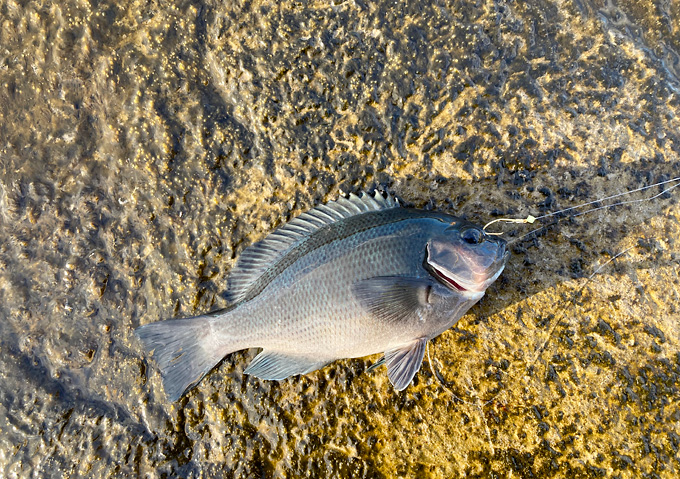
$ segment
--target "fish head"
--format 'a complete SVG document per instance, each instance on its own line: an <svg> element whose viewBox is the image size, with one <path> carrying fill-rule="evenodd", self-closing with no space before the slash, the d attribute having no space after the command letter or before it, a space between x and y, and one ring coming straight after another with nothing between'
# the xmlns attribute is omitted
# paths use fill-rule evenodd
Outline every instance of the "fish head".
<svg viewBox="0 0 680 479"><path fill-rule="evenodd" d="M436 234L427 241L425 263L426 269L441 282L451 289L472 296L480 296L499 277L505 266L509 254L506 241L496 236L487 235L482 228L466 221L458 219Z"/></svg>

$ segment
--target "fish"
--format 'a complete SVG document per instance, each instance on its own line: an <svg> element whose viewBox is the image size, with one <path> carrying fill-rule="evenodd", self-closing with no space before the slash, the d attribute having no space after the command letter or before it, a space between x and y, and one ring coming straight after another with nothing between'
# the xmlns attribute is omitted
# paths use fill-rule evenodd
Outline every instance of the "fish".
<svg viewBox="0 0 680 479"><path fill-rule="evenodd" d="M174 402L192 388L227 355L243 349L263 348L243 372L264 380L280 380L313 372L336 360L385 353L379 363L386 365L388 379L397 391L405 390L421 367L427 341L450 329L484 294L487 289L503 272L509 253L503 238L486 234L482 228L461 218L442 212L402 207L396 198L376 192L349 195L316 207L298 216L243 251L228 277L225 297L230 304L227 308L200 316L164 320L140 326L135 333L159 367L166 396Z"/></svg>

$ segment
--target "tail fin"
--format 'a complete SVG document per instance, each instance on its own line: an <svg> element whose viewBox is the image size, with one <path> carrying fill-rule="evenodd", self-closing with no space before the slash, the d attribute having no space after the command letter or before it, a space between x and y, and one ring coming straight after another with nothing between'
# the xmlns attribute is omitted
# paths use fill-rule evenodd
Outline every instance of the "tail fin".
<svg viewBox="0 0 680 479"><path fill-rule="evenodd" d="M186 391L198 383L213 367L217 365L226 354L236 350L227 348L215 341L212 325L215 319L213 315L188 318L166 320L144 325L136 329L135 333L143 343L147 352L152 354L159 367L165 391L169 399L173 402L180 398Z"/></svg>

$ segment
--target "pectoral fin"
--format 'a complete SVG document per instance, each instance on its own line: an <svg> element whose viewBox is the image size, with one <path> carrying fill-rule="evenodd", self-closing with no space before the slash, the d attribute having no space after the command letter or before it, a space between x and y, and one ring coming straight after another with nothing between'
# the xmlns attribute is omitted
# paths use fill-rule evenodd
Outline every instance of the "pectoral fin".
<svg viewBox="0 0 680 479"><path fill-rule="evenodd" d="M430 307L429 301L432 290L436 286L433 280L418 278L391 276L369 278L356 282L353 286L353 293L363 307L375 317L386 322L398 322L411 319L416 320L424 320L426 314Z"/></svg>
<svg viewBox="0 0 680 479"><path fill-rule="evenodd" d="M317 370L326 365L330 361L302 356L298 356L272 351L263 351L257 355L245 370L244 373L249 374L264 380L282 380L293 375L304 374Z"/></svg>
<svg viewBox="0 0 680 479"><path fill-rule="evenodd" d="M387 365L388 373L388 378L396 390L400 391L406 388L410 383L422 364L427 338L420 338L402 347L390 350L385 352L385 361Z"/></svg>

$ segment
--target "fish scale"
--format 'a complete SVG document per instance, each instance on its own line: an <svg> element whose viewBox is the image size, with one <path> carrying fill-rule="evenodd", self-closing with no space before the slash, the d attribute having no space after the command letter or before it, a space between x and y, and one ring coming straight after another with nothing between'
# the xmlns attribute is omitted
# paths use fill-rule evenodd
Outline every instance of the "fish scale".
<svg viewBox="0 0 680 479"><path fill-rule="evenodd" d="M229 308L202 316L161 321L138 327L137 334L159 365L166 394L174 401L196 383L225 356L240 349L256 347L264 348L244 371L261 379L278 380L316 370L337 359L360 357L384 351L389 379L397 390L404 389L411 381L422 363L425 342L449 328L482 297L486 289L501 274L507 259L507 250L502 239L485 235L481 228L457 217L442 213L400 207L396 201L376 194L342 198L304 213L243 252L230 276L226 296L234 302Z"/></svg>
<svg viewBox="0 0 680 479"><path fill-rule="evenodd" d="M345 344L353 335L382 334L382 329L386 326L369 314L365 313L352 294L347 278L352 278L356 281L375 276L398 275L421 277L429 275L422 266L424 251L414 250L410 245L423 243L423 222L434 221L428 218L410 218L402 216L400 221L362 231L339 241L324 244L300 258L275 278L261 294L249 303L242 321L233 320L232 315L224 316L223 321L225 332L251 330L256 332L256 336L249 336L264 348L282 349L291 339L296 342L297 351L312 354L328 354L328 347L331 342ZM279 314L288 329L285 339L270 333L270 325L276 321ZM335 350L335 356L331 355L324 358L329 361L342 357L358 357L370 354L360 350L351 355ZM413 230L408 239L402 237L390 238L394 235L409 229ZM276 315L271 314L270 305L274 301L278 302ZM310 328L307 336L299 336L300 328ZM407 325L403 325L400 333L404 333ZM394 332L390 329L389 336L394 337Z"/></svg>

